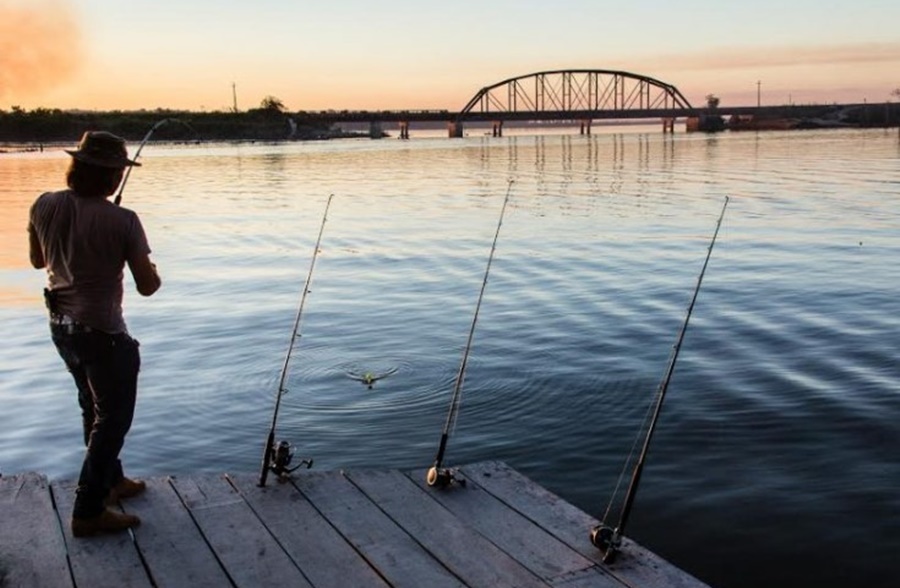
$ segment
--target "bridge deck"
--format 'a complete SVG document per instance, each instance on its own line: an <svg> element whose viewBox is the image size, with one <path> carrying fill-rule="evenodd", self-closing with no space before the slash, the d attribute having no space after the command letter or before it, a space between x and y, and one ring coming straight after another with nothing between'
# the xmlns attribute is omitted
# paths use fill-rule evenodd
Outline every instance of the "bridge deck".
<svg viewBox="0 0 900 588"><path fill-rule="evenodd" d="M738 106L721 105L714 111L705 108L642 108L583 110L502 111L489 112L473 111L464 113L444 110L378 111L327 111L302 113L307 120L333 124L340 123L401 122L435 122L552 121L664 119L694 117L704 115L716 115L726 117L734 115L754 115L760 117L791 117L795 118L822 117L843 111L860 110L873 114L885 112L885 104L863 104L802 105ZM889 106L888 110L896 117L897 105Z"/></svg>
<svg viewBox="0 0 900 588"><path fill-rule="evenodd" d="M665 587L702 588L704 584L627 539L616 564L605 566L588 539L589 529L598 522L502 463L484 462L459 468L467 483L438 491L424 483L425 471L403 472L393 470L333 472L304 471L285 484L271 478L266 488L257 488L255 475L208 475L150 478L146 493L120 506L142 517L142 525L130 533L74 540L68 526L73 496L72 482L51 482L35 472L0 478L0 586L180 587L263 586L337 587L358 586L550 586L624 588Z"/></svg>

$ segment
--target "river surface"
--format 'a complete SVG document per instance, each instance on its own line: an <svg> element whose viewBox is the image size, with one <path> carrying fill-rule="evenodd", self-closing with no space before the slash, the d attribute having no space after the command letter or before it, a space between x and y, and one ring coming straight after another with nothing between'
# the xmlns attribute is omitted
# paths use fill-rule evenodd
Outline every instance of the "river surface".
<svg viewBox="0 0 900 588"><path fill-rule="evenodd" d="M615 523L631 449L646 435L646 421L688 308L726 196L730 198L663 405L626 534L715 587L889 587L900 583L900 145L896 129L665 135L655 129L582 135L551 134L265 144L147 145L125 188L123 203L141 215L165 284L154 297L140 298L127 277L126 320L143 353L137 416L122 456L132 476L257 471L318 231L324 230L286 379L276 430L318 469L427 467L435 456L471 327L476 324L444 465L501 459L582 509ZM49 340L41 294L45 277L28 265L25 230L28 206L40 192L61 187L68 157L58 149L0 155L0 407L0 473L39 471L55 479L76 477L83 452L74 386ZM475 312L506 192L510 192L477 321ZM388 374L368 387L358 378Z"/></svg>

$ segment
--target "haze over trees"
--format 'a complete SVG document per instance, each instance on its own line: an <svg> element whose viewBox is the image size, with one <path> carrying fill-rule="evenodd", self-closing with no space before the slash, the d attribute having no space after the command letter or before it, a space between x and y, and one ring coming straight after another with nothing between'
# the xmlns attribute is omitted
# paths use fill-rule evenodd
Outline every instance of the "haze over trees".
<svg viewBox="0 0 900 588"><path fill-rule="evenodd" d="M162 119L176 119L183 124L161 126L153 136L154 141L188 142L205 141L270 141L324 139L344 137L348 134L322 120L301 112L288 112L280 99L269 96L262 101L260 107L241 112L224 111L198 112L163 109L131 111L69 111L41 108L28 111L17 106L8 111L0 109L0 143L68 143L75 144L86 130L106 130L133 142L142 140L148 130Z"/></svg>

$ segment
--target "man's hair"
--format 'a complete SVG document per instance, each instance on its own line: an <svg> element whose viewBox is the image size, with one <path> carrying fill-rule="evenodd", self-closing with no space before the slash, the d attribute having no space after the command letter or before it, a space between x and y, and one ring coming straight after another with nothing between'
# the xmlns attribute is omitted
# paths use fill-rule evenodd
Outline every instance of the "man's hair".
<svg viewBox="0 0 900 588"><path fill-rule="evenodd" d="M84 197L107 197L115 191L121 181L124 170L120 168L103 167L82 162L73 158L66 173L66 181L69 188L75 191L77 195Z"/></svg>

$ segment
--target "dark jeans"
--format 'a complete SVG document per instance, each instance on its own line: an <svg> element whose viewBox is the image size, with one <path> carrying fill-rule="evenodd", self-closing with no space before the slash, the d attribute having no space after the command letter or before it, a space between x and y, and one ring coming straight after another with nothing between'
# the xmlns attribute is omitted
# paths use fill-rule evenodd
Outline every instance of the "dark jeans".
<svg viewBox="0 0 900 588"><path fill-rule="evenodd" d="M104 509L104 501L110 489L124 477L119 455L132 422L136 402L137 382L140 365L139 342L126 334L112 335L94 330L88 330L78 325L51 325L52 340L76 383L83 421L84 441L87 448L78 483L73 512L74 517L87 518L99 515Z"/></svg>

